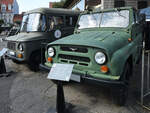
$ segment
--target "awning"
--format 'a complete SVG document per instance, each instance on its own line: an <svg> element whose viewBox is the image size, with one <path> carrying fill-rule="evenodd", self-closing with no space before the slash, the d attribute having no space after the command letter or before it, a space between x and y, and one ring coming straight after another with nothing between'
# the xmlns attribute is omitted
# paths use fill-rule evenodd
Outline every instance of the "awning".
<svg viewBox="0 0 150 113"><path fill-rule="evenodd" d="M140 10L140 14L143 14L143 12L146 16L146 21L150 21L150 7L146 8Z"/></svg>

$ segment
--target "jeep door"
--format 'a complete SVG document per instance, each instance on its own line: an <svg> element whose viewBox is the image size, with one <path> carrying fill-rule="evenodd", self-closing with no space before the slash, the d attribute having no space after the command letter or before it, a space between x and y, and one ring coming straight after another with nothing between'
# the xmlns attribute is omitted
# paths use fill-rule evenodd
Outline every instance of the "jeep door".
<svg viewBox="0 0 150 113"><path fill-rule="evenodd" d="M139 16L137 12L134 12L134 22L133 23L135 24L133 24L131 33L133 41L135 45L133 49L135 49L134 52L134 59L135 57L134 61L136 62L139 58L141 54L141 47L143 35L143 26L140 22L140 20Z"/></svg>

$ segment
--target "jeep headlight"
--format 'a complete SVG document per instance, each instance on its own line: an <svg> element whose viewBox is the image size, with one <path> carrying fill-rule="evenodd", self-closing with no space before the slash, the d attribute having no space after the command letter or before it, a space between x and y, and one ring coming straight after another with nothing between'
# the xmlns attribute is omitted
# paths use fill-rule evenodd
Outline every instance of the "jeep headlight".
<svg viewBox="0 0 150 113"><path fill-rule="evenodd" d="M48 54L51 58L52 57L55 55L55 51L54 48L50 47L49 49L48 47Z"/></svg>
<svg viewBox="0 0 150 113"><path fill-rule="evenodd" d="M106 58L105 54L101 52L97 52L95 55L95 61L99 64L104 64L106 62Z"/></svg>
<svg viewBox="0 0 150 113"><path fill-rule="evenodd" d="M18 50L21 51L23 51L23 45L21 44L18 45Z"/></svg>

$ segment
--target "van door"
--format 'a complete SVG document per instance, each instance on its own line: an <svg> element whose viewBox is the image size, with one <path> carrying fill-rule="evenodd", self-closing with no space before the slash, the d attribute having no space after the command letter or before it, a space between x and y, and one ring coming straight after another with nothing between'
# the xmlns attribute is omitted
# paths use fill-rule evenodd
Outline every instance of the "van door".
<svg viewBox="0 0 150 113"><path fill-rule="evenodd" d="M63 26L64 27L65 26L64 21L64 20L63 16L49 16L48 19L48 25L50 26L48 26L50 34L50 37L52 41L53 41L60 38L64 36Z"/></svg>
<svg viewBox="0 0 150 113"><path fill-rule="evenodd" d="M76 26L77 18L77 16L65 16L65 25L64 29L63 27L65 36L73 34L75 26Z"/></svg>

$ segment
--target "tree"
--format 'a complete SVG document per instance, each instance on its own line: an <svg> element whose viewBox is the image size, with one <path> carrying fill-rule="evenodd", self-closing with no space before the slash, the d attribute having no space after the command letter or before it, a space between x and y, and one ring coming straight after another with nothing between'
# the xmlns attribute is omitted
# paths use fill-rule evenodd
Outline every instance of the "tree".
<svg viewBox="0 0 150 113"><path fill-rule="evenodd" d="M3 23L4 25L4 20L2 19L0 19L0 27Z"/></svg>
<svg viewBox="0 0 150 113"><path fill-rule="evenodd" d="M63 8L64 4L65 4L66 0L62 0L59 2L54 2L53 4L53 8Z"/></svg>

